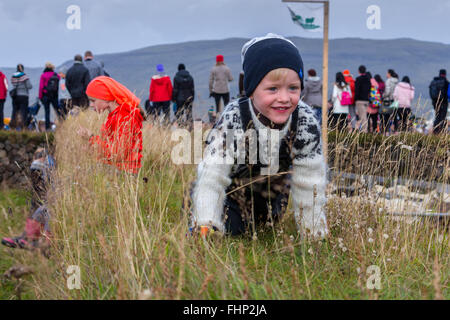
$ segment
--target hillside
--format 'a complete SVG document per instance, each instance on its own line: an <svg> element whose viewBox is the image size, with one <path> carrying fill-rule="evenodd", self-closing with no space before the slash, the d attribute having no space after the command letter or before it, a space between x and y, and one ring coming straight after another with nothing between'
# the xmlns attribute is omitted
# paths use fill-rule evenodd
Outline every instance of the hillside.
<svg viewBox="0 0 450 320"><path fill-rule="evenodd" d="M238 89L238 76L241 69L240 51L242 46L248 39L240 38L228 38L230 39L198 41L152 46L126 52L99 55L95 58L104 62L106 70L115 78L125 84L141 98L146 100L151 76L154 72L156 64L161 63L166 67L167 74L173 77L176 72L178 63L184 63L193 76L195 81L197 95L194 112L195 117L202 117L214 100L208 98L208 82L209 72L215 61L215 56L222 53L225 57L225 61L232 70L234 81L230 83L231 95L236 96ZM394 68L400 76L408 75L416 89L416 97L428 98L428 84L437 73L440 68L450 69L450 45L407 39L381 40L372 40L356 38L330 39L329 52L329 79L334 81L335 73L344 69L348 69L356 76L359 64L365 64L373 75L379 73L384 80L387 68ZM318 39L312 39L294 37L290 39L299 47L306 69L314 68L320 72L322 63L322 41ZM27 72L31 78L34 87L31 96L36 97L41 68L28 68ZM423 110L416 110L419 115L431 110L428 102ZM14 70L10 68L2 68L9 78ZM6 104L6 115L10 116L10 99ZM64 64L69 66L73 63L69 60ZM38 117L44 117L42 109ZM422 100L419 105L426 103Z"/></svg>

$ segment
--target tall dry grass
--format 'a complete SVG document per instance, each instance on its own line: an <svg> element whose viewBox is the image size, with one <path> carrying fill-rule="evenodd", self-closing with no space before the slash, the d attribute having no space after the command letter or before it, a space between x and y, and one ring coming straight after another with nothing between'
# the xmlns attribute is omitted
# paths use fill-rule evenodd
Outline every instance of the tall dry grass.
<svg viewBox="0 0 450 320"><path fill-rule="evenodd" d="M170 155L172 145L170 130L145 125L143 130L144 146L143 166L138 176L129 175L97 162L84 141L75 134L80 124L97 133L104 118L88 111L75 118L69 118L55 134L57 166L55 184L49 195L49 203L52 213L52 228L54 236L50 260L36 254L19 256L20 261L35 268L35 273L27 285L38 299L340 299L417 299L450 298L449 280L450 276L448 227L444 223L431 219L391 218L374 197L373 191L362 188L358 197L347 197L333 193L330 185L327 211L330 234L327 240L318 242L301 241L296 231L292 210L276 226L259 229L257 239L246 237L213 237L205 241L197 237L187 235L187 215L180 209L195 173L195 166L177 166L172 163ZM386 144L374 154L375 159L358 158L360 173L372 174L377 166L376 162L390 146ZM81 271L81 290L68 290L66 269L70 265L78 265ZM380 269L380 289L373 288L368 270L371 265ZM359 146L342 144L344 149ZM337 163L342 158L335 156ZM336 179L334 185L341 183Z"/></svg>

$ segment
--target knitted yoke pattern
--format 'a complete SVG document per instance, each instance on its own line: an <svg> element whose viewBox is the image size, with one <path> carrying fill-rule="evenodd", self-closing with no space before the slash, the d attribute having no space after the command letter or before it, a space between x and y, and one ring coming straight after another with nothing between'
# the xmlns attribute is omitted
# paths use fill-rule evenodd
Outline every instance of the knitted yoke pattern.
<svg viewBox="0 0 450 320"><path fill-rule="evenodd" d="M197 176L192 195L193 205L192 212L194 225L206 225L213 226L224 232L224 203L229 187L242 166L238 161L242 156L238 147L238 135L234 134L228 140L232 139L232 143L226 141L230 132L245 131L243 127L241 109L238 101L233 101L225 109L220 118L207 138L204 157L197 170ZM320 128L311 108L300 100L296 108L298 113L296 130L291 153L290 190L297 227L303 234L310 234L316 237L322 237L328 233L326 218L323 207L326 201L325 194L326 175L325 162L322 154ZM270 143L279 143L287 135L291 126L292 114L282 130L270 129L262 124L256 116L249 98L249 107L254 127L258 132L258 140L262 135L262 130L270 132ZM268 172L272 175L281 174L279 166L268 164ZM245 161L250 161L246 157Z"/></svg>

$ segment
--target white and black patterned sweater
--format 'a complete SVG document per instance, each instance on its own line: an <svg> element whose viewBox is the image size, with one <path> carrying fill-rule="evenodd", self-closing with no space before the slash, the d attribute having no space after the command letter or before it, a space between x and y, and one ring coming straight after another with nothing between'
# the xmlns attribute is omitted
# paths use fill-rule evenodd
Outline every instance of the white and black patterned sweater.
<svg viewBox="0 0 450 320"><path fill-rule="evenodd" d="M298 230L302 232L302 235L309 234L319 238L325 236L328 232L325 213L323 207L326 201L325 195L326 173L325 162L322 154L320 128L311 108L300 100L297 107L298 113L294 112L290 117L287 124L278 132L280 142L289 132L294 113L296 113L297 123L292 152L292 169L290 183L293 208ZM221 134L209 135L206 142L207 146L204 153L204 157L198 168L197 177L192 195L193 205L193 223L198 226L203 225L213 226L224 233L224 203L227 188L232 182L231 178L239 167L236 160L239 153L234 142L234 149L231 155L235 161L231 164L224 163L218 164L216 160L225 158L226 153L230 154L227 149L223 147L227 130L242 130L241 111L237 100L228 104L214 127ZM255 115L250 99L248 98L249 108L255 129L275 130L264 126ZM277 173L270 171L271 175Z"/></svg>

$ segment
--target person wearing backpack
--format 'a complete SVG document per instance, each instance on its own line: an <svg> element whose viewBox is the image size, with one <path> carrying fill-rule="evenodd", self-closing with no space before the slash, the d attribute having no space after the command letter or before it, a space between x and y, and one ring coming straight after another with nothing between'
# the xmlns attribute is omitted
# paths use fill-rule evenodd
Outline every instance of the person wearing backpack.
<svg viewBox="0 0 450 320"><path fill-rule="evenodd" d="M29 95L29 91L32 89L32 85L28 76L24 72L24 66L18 63L16 71L11 78L11 82L13 89L9 91L12 98L13 108L11 118L10 127L13 128L20 129L25 127L25 123L28 116ZM20 121L17 120L19 115Z"/></svg>
<svg viewBox="0 0 450 320"><path fill-rule="evenodd" d="M53 108L59 119L61 119L63 115L60 111L58 101L58 91L60 76L54 71L55 67L52 63L48 62L45 64L45 68L40 78L39 93L39 98L44 106L45 114L45 126L47 131L51 130L50 129L50 103Z"/></svg>
<svg viewBox="0 0 450 320"><path fill-rule="evenodd" d="M185 65L181 63L178 66L178 71L173 79L173 83L172 100L177 107L175 114L175 117L179 122L182 118L183 114L186 114L186 123L189 127L193 125L193 115L192 117L193 102L195 95L194 85L194 81L190 73L186 70Z"/></svg>
<svg viewBox="0 0 450 320"><path fill-rule="evenodd" d="M381 132L385 134L389 134L390 121L392 120L397 121L393 119L394 115L393 113L395 110L390 107L394 101L393 95L395 88L399 81L397 73L392 69L388 69L386 76L385 89L382 94L383 102L383 106L380 110L380 124Z"/></svg>
<svg viewBox="0 0 450 320"><path fill-rule="evenodd" d="M439 76L434 78L431 82L429 87L430 95L435 112L435 119L433 125L433 133L438 134L442 132L445 127L446 121L446 117L448 106L448 102L449 82L446 77L446 69L440 69Z"/></svg>
<svg viewBox="0 0 450 320"><path fill-rule="evenodd" d="M351 129L354 130L356 127L357 117L355 103L355 81L352 75L348 69L347 69L343 71L344 78L347 83L350 87L352 96L352 101L350 105L348 106L350 118Z"/></svg>
<svg viewBox="0 0 450 320"><path fill-rule="evenodd" d="M332 113L331 124L330 129L332 130L336 129L339 131L345 130L347 123L348 107L352 102L352 95L350 86L347 83L342 72L338 72L336 75L336 82L334 83L332 97L331 99L333 104Z"/></svg>
<svg viewBox="0 0 450 320"><path fill-rule="evenodd" d="M8 89L8 82L6 77L0 70L0 129L1 131L4 127L4 111L3 113L4 108L4 104L7 97Z"/></svg>

